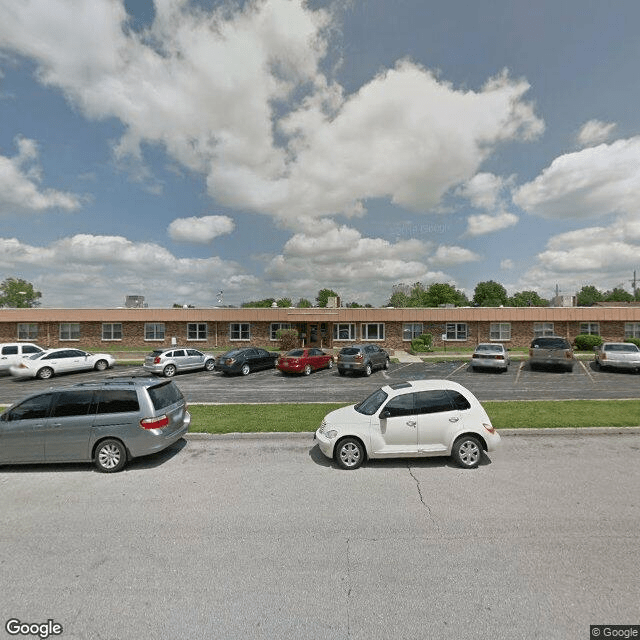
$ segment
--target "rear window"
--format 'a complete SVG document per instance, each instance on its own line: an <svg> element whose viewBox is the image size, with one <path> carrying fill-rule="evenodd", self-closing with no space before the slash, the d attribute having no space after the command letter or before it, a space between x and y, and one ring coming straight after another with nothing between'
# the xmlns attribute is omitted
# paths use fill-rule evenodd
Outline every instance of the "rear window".
<svg viewBox="0 0 640 640"><path fill-rule="evenodd" d="M162 355L165 352L162 350L155 350L151 352L150 356L154 357L158 357Z"/></svg>
<svg viewBox="0 0 640 640"><path fill-rule="evenodd" d="M105 414L135 412L139 411L139 404L136 390L128 390L124 389L120 390L114 389L112 390L104 390L100 392L98 403L98 413Z"/></svg>
<svg viewBox="0 0 640 640"><path fill-rule="evenodd" d="M548 338L537 338L532 341L531 347L535 348L546 349L570 349L571 347L567 340L560 338Z"/></svg>
<svg viewBox="0 0 640 640"><path fill-rule="evenodd" d="M360 349L359 348L349 347L345 347L339 352L343 355L356 355L360 353Z"/></svg>
<svg viewBox="0 0 640 640"><path fill-rule="evenodd" d="M149 388L147 389L153 405L156 410L160 410L184 400L184 398L178 387L171 381L166 382Z"/></svg>
<svg viewBox="0 0 640 640"><path fill-rule="evenodd" d="M612 352L637 352L638 348L635 344L629 343L631 344L615 344L605 345L604 350Z"/></svg>
<svg viewBox="0 0 640 640"><path fill-rule="evenodd" d="M299 357L304 355L304 351L300 349L296 350L293 350L288 352L286 355L290 357ZM314 354L310 352L311 355L316 355Z"/></svg>

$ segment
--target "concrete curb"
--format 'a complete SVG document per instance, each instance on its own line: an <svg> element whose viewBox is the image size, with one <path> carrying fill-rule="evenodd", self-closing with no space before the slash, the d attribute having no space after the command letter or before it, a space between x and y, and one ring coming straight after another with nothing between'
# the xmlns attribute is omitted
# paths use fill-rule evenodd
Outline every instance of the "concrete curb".
<svg viewBox="0 0 640 640"><path fill-rule="evenodd" d="M497 430L501 436L535 436L558 435L613 435L617 434L626 435L633 435L640 434L640 426L633 427L595 427L573 428L559 428L505 429ZM294 439L313 438L314 432L299 432L237 433L224 434L188 433L183 436L188 440L237 440L241 439L254 440L271 440L294 438Z"/></svg>

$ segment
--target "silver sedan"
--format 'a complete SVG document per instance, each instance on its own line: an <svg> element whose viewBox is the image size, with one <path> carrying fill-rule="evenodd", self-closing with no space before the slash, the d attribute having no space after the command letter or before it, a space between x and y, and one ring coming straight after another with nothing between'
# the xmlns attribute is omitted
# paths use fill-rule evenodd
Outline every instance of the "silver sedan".
<svg viewBox="0 0 640 640"><path fill-rule="evenodd" d="M636 371L640 371L640 350L634 343L625 343L605 342L599 347L595 347L595 362L596 368L603 369L607 368L614 369L620 369Z"/></svg>
<svg viewBox="0 0 640 640"><path fill-rule="evenodd" d="M497 369L501 371L507 371L510 364L510 360L508 351L502 344L492 343L479 343L473 354L471 362L471 366L473 370L484 368L489 369Z"/></svg>

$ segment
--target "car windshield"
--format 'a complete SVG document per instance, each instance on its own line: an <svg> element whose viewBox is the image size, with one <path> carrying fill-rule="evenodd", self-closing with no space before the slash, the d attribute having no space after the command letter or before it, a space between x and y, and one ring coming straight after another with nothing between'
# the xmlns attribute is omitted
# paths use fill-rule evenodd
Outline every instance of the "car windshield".
<svg viewBox="0 0 640 640"><path fill-rule="evenodd" d="M634 344L611 344L609 345L605 345L604 350L606 351L629 352L638 352L638 347Z"/></svg>
<svg viewBox="0 0 640 640"><path fill-rule="evenodd" d="M296 349L298 350L292 350L287 353L286 356L291 357L299 357L304 355L304 351L300 349Z"/></svg>
<svg viewBox="0 0 640 640"><path fill-rule="evenodd" d="M477 352L485 352L500 353L503 351L503 347L501 345L483 344L479 344L476 349Z"/></svg>
<svg viewBox="0 0 640 640"><path fill-rule="evenodd" d="M387 398L388 394L381 389L378 389L367 398L359 404L355 405L354 409L358 412L365 415L374 415L376 412Z"/></svg>

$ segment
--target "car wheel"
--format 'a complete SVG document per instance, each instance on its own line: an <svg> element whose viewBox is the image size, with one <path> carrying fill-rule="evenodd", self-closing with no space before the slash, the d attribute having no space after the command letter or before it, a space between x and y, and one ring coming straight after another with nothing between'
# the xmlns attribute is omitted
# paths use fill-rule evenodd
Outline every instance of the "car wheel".
<svg viewBox="0 0 640 640"><path fill-rule="evenodd" d="M250 368L249 364L244 364L241 369L241 374L245 376L249 374L250 372Z"/></svg>
<svg viewBox="0 0 640 640"><path fill-rule="evenodd" d="M482 453L482 446L476 437L470 435L458 438L453 445L452 456L455 462L461 467L469 469L477 467L479 463Z"/></svg>
<svg viewBox="0 0 640 640"><path fill-rule="evenodd" d="M44 367L38 371L36 375L37 378L44 380L48 379L52 377L54 373L53 369L49 367Z"/></svg>
<svg viewBox="0 0 640 640"><path fill-rule="evenodd" d="M215 360L211 359L209 359L205 361L205 363L204 367L206 371L213 371L215 367Z"/></svg>
<svg viewBox="0 0 640 640"><path fill-rule="evenodd" d="M364 447L360 441L354 438L345 438L338 443L335 453L335 460L339 467L346 470L353 470L358 468L363 463L365 456L365 452Z"/></svg>
<svg viewBox="0 0 640 640"><path fill-rule="evenodd" d="M387 358L384 363L384 369L387 370L389 369L390 363L389 359Z"/></svg>
<svg viewBox="0 0 640 640"><path fill-rule="evenodd" d="M108 362L105 360L101 359L96 362L95 366L95 370L100 371L105 371L108 367Z"/></svg>
<svg viewBox="0 0 640 640"><path fill-rule="evenodd" d="M108 439L101 442L96 449L95 456L95 465L99 472L110 473L119 471L125 466L127 459L127 453L125 447L119 440L113 439Z"/></svg>
<svg viewBox="0 0 640 640"><path fill-rule="evenodd" d="M371 375L372 371L372 369L371 364L367 364L365 367L364 371L364 375L367 377Z"/></svg>
<svg viewBox="0 0 640 640"><path fill-rule="evenodd" d="M175 365L169 364L164 368L163 373L164 377L171 377L175 376L176 372L176 368Z"/></svg>
<svg viewBox="0 0 640 640"><path fill-rule="evenodd" d="M308 363L304 368L304 374L305 376L309 376L311 374L312 370L311 366Z"/></svg>

